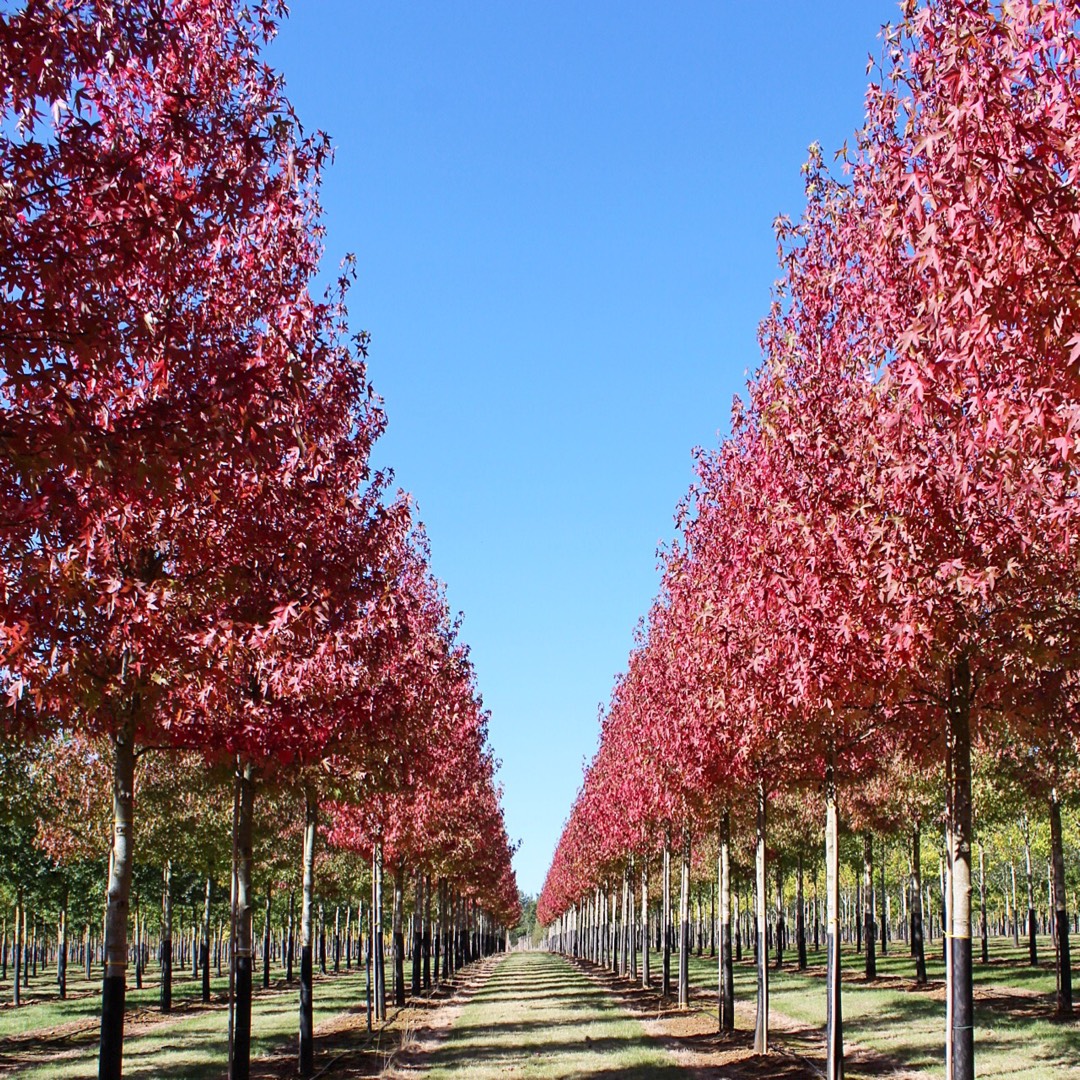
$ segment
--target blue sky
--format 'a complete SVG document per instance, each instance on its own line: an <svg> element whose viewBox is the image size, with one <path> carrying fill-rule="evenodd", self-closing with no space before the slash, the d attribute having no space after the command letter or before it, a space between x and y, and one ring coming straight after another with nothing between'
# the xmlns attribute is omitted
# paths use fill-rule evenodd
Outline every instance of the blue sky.
<svg viewBox="0 0 1080 1080"><path fill-rule="evenodd" d="M715 445L757 354L755 333L777 274L772 226L776 213L800 213L800 167L812 140L837 149L862 121L867 54L879 52L878 28L897 14L896 0L652 2L298 0L270 54L306 127L329 131L337 151L324 188L328 265L352 251L361 271L351 305L354 326L372 333L370 376L386 403L390 425L375 454L415 496L431 538L434 568L464 618L499 757L508 828L523 844L515 860L520 886L536 893L598 733L597 713L631 647L635 624L657 590L655 547L673 534L673 511L692 479L691 448Z"/></svg>

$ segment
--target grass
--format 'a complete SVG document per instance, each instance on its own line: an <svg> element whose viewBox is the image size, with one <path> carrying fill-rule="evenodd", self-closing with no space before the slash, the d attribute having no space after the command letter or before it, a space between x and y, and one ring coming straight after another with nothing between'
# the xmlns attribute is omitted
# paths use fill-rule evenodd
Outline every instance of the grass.
<svg viewBox="0 0 1080 1080"><path fill-rule="evenodd" d="M188 974L177 977L174 971L174 1013L165 1016L154 1012L158 999L157 979L145 981L143 991L129 990L124 1056L124 1077L163 1080L219 1080L227 1065L227 1009L220 1001L227 991L227 978L212 980L212 1005L200 1004L201 984ZM31 981L33 1005L0 1010L0 1073L36 1080L92 1080L96 1075L100 985L83 977L69 981L69 994L82 995L66 1001L41 999L50 991L55 992L51 974ZM290 1051L295 1044L298 1021L298 982L254 993L252 1023L252 1058ZM364 1003L364 976L355 972L326 978L316 976L314 992L315 1025ZM47 1038L37 1036L62 1025L66 1027ZM65 1033L74 1020L75 1030Z"/></svg>
<svg viewBox="0 0 1080 1080"><path fill-rule="evenodd" d="M977 1073L981 1077L1014 1080L1045 1080L1065 1076L1080 1077L1080 1020L1063 1023L1053 1019L1055 982L1052 945L1048 938L1039 940L1040 967L1028 966L1026 944L1017 950L1010 941L991 939L990 964L975 963L976 1008L975 1029ZM889 955L878 958L879 980L869 983L863 978L864 959L851 948L844 951L843 1014L845 1042L868 1048L904 1069L934 1077L944 1074L944 970L939 941L927 945L929 988L915 988L913 963L904 942L891 943ZM770 1009L776 1019L782 1017L825 1034L824 951L808 953L810 973L796 972L794 951L786 954L783 970L770 966ZM748 1007L738 1020L751 1026L756 980L752 957L735 966L735 997ZM690 978L702 995L700 1007L715 1008L716 960L693 957ZM1079 971L1073 977L1080 991Z"/></svg>
<svg viewBox="0 0 1080 1080"><path fill-rule="evenodd" d="M502 1078L504 1073L535 1078L673 1077L681 1074L668 1054L649 1039L643 1028L602 986L562 959L542 952L508 955L467 1005L444 1043L431 1054L432 1077ZM975 963L977 1068L979 1077L995 1080L1039 1080L1080 1075L1080 1019L1066 1024L1052 1019L1055 979L1050 939L1039 938L1040 966L1027 965L1026 946L992 938L990 964ZM943 1076L944 974L939 941L927 945L929 988L914 988L912 961L903 942L892 943L888 957L878 957L879 980L868 984L862 977L863 959L850 948L845 950L843 1004L846 1042L877 1054L882 1062L928 1077ZM11 971L0 994L0 1073L36 1080L91 1080L96 1074L100 984L97 971L89 982L79 970L69 971L69 1000L58 1000L52 970L34 978L20 1008L11 1007ZM212 980L213 1005L200 1004L200 983L187 971L174 971L174 1014L157 1013L158 989L154 967L141 990L130 989L124 1076L150 1080L219 1080L226 1057L227 1011L222 1003L228 979ZM809 952L810 972L797 973L792 952L779 972L770 966L770 996L774 1028L795 1027L812 1056L824 1033L823 952ZM276 983L269 991L256 991L253 1009L253 1057L293 1054L297 1027L297 984ZM315 1024L359 1007L364 997L363 974L355 972L315 980ZM706 956L690 961L696 1008L710 1013L715 1009L716 961ZM738 1027L752 1026L755 973L750 957L735 966ZM659 976L659 957L653 953L653 974ZM1080 973L1074 975L1080 1000Z"/></svg>
<svg viewBox="0 0 1080 1080"><path fill-rule="evenodd" d="M532 1080L617 1077L633 1080L685 1076L668 1054L651 1043L640 1022L630 1017L601 987L559 956L537 953L510 953L463 1010L445 1042L431 1054L429 1080L468 1076L469 1080L500 1080L508 1074Z"/></svg>
<svg viewBox="0 0 1080 1080"><path fill-rule="evenodd" d="M26 1032L50 1028L80 1020L99 1019L100 1013L101 969L96 966L90 979L86 979L84 969L69 967L67 985L68 999L58 999L54 968L31 977L29 989L22 989L22 1005L17 1010L10 1005L13 997L12 970L9 965L8 977L0 983L0 1039L8 1038ZM156 965L148 973L142 990L136 990L132 984L127 991L128 1010L156 1007L160 998ZM193 979L189 971L173 970L173 999L175 1008L182 1009L186 1003L201 1000L201 980ZM227 978L213 978L211 985L213 994L224 994L227 990Z"/></svg>

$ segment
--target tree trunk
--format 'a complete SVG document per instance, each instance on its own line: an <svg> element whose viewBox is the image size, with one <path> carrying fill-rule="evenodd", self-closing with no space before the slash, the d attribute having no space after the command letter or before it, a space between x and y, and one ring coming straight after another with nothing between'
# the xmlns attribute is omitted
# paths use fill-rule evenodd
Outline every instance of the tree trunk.
<svg viewBox="0 0 1080 1080"><path fill-rule="evenodd" d="M756 828L757 837L756 850L756 894L755 898L756 924L757 1002L754 1044L754 1052L758 1054L768 1054L768 972L766 934L767 909L766 900L767 881L766 870L766 797L764 781L759 779L757 793Z"/></svg>
<svg viewBox="0 0 1080 1080"><path fill-rule="evenodd" d="M875 923L873 888L873 840L871 832L865 831L863 837L864 876L862 894L864 908L863 929L863 938L865 946L865 976L868 981L876 978Z"/></svg>
<svg viewBox="0 0 1080 1080"><path fill-rule="evenodd" d="M1055 789L1051 789L1050 802L1051 849L1053 873L1054 916L1056 931L1056 971L1057 975L1056 1016L1063 1018L1071 1017L1073 1013L1071 968L1069 934L1069 924L1066 902L1066 887L1060 803Z"/></svg>
<svg viewBox="0 0 1080 1080"><path fill-rule="evenodd" d="M265 921L263 945L263 958L262 985L264 989L268 989L270 985L270 974L271 934L272 900L271 890L268 885L265 908Z"/></svg>
<svg viewBox="0 0 1080 1080"><path fill-rule="evenodd" d="M881 861L879 873L880 889L880 931L879 935L881 956L886 956L888 951L888 903L886 887L886 842L882 836Z"/></svg>
<svg viewBox="0 0 1080 1080"><path fill-rule="evenodd" d="M286 982L291 983L293 976L295 945L295 891L290 888L289 897L287 930L286 963Z"/></svg>
<svg viewBox="0 0 1080 1080"><path fill-rule="evenodd" d="M135 963L136 989L142 990L142 952L144 921L140 918L139 903L139 896L136 892L135 903Z"/></svg>
<svg viewBox="0 0 1080 1080"><path fill-rule="evenodd" d="M320 903L318 910L318 935L319 947L318 951L320 972L324 975L327 975L326 947L326 937L325 914L324 904Z"/></svg>
<svg viewBox="0 0 1080 1080"><path fill-rule="evenodd" d="M406 1001L404 978L404 943L403 920L404 869L400 860L395 868L392 921L394 973L394 999L397 1006L404 1006Z"/></svg>
<svg viewBox="0 0 1080 1080"><path fill-rule="evenodd" d="M805 923L804 870L803 856L800 852L797 858L796 916L797 960L798 971L807 969L807 945Z"/></svg>
<svg viewBox="0 0 1080 1080"><path fill-rule="evenodd" d="M351 971L352 963L352 937L353 933L352 906L350 901L346 908L346 918L344 936L344 952L346 968L347 972Z"/></svg>
<svg viewBox="0 0 1080 1080"><path fill-rule="evenodd" d="M135 763L134 743L135 725L132 718L111 739L113 754L113 808L114 820L111 867L106 916L105 955L99 1053L99 1080L120 1080L122 1073L123 1034L126 988L125 981L129 902L132 871L133 825L133 794Z"/></svg>
<svg viewBox="0 0 1080 1080"><path fill-rule="evenodd" d="M1027 923L1029 954L1029 963L1033 966L1038 965L1037 944L1036 939L1037 927L1036 912L1034 898L1034 887L1030 844L1025 836L1024 846L1026 869L1028 909L1027 918Z"/></svg>
<svg viewBox="0 0 1080 1080"><path fill-rule="evenodd" d="M643 856L641 866L641 912L640 916L642 939L642 962L641 975L643 988L648 989L651 981L650 970L650 936L649 913L648 884L648 856Z"/></svg>
<svg viewBox="0 0 1080 1080"><path fill-rule="evenodd" d="M376 843L374 850L373 895L373 932L372 949L375 989L375 1013L376 1019L384 1020L386 1015L385 973L383 946L383 928L382 924L383 906L383 863L381 841Z"/></svg>
<svg viewBox="0 0 1080 1080"><path fill-rule="evenodd" d="M432 884L431 875L427 874L424 880L424 912L422 945L423 967L423 988L428 991L432 985L431 959L432 943Z"/></svg>
<svg viewBox="0 0 1080 1080"><path fill-rule="evenodd" d="M163 1013L171 1012L173 951L172 932L171 862L167 860L163 868L162 885L162 921L160 951L161 977L160 988L160 1008Z"/></svg>
<svg viewBox="0 0 1080 1080"><path fill-rule="evenodd" d="M250 1073L251 1025L253 973L253 904L252 895L254 772L251 763L238 764L235 780L238 790L236 825L236 878L234 899L235 907L232 914L235 951L230 957L234 990L234 1011L233 1042L230 1066L230 1080L248 1080ZM267 920L264 940L267 948L267 958L264 962L264 978L268 978L268 958L270 899L267 895ZM305 857L305 878L307 873L307 861Z"/></svg>
<svg viewBox="0 0 1080 1080"><path fill-rule="evenodd" d="M725 808L721 822L720 853L720 1030L729 1032L734 1030L734 997L731 919L730 858L730 811Z"/></svg>
<svg viewBox="0 0 1080 1080"><path fill-rule="evenodd" d="M662 980L662 995L666 998L670 996L671 923L672 919L671 904L671 871L670 848L670 830L666 830L663 851L662 885L663 893L662 899L663 955Z"/></svg>
<svg viewBox="0 0 1080 1080"><path fill-rule="evenodd" d="M923 912L921 866L921 837L919 824L915 823L912 830L912 845L911 864L912 868L911 909L911 949L916 965L916 980L918 985L925 985L927 981L924 944Z"/></svg>
<svg viewBox="0 0 1080 1080"><path fill-rule="evenodd" d="M839 868L838 821L835 782L831 762L827 768L825 789L826 801L825 851L826 871L827 1028L826 1033L826 1080L841 1080L844 1074L842 1021Z"/></svg>
<svg viewBox="0 0 1080 1080"><path fill-rule="evenodd" d="M783 877L782 864L779 857L776 861L776 875L775 880L776 890L775 931L774 935L775 941L775 962L778 970L782 968L784 947L784 918L783 895Z"/></svg>
<svg viewBox="0 0 1080 1080"><path fill-rule="evenodd" d="M210 876L206 878L203 917L201 928L201 940L199 953L202 977L201 984L201 1000L204 1004L209 1003L211 986L210 965L210 925L212 882Z"/></svg>
<svg viewBox="0 0 1080 1080"><path fill-rule="evenodd" d="M64 905L60 915L60 919L57 964L57 982L59 995L62 1000L66 999L66 980L68 941L67 897L65 893Z"/></svg>
<svg viewBox="0 0 1080 1080"><path fill-rule="evenodd" d="M416 873L413 925L412 954L412 974L411 991L414 997L419 997L422 983L423 943L423 875L418 869Z"/></svg>
<svg viewBox="0 0 1080 1080"><path fill-rule="evenodd" d="M979 879L981 962L986 965L989 961L988 932L988 922L986 904L985 850L983 845L980 841L979 850Z"/></svg>
<svg viewBox="0 0 1080 1080"><path fill-rule="evenodd" d="M15 1006L19 1006L21 1002L22 968L22 937L21 939L23 920L21 895L15 907L13 951L14 955L14 963L13 1001Z"/></svg>
<svg viewBox="0 0 1080 1080"><path fill-rule="evenodd" d="M310 1077L314 1070L313 1021L313 975L314 865L317 819L317 799L314 787L309 784L305 788L305 816L303 850L303 883L301 921L301 974L299 1028L299 1070L301 1077Z"/></svg>
<svg viewBox="0 0 1080 1080"><path fill-rule="evenodd" d="M609 950L609 960L613 974L617 976L619 972L619 962L617 912L618 895L615 889L611 887L608 895L610 900L609 907L609 932L608 936Z"/></svg>
<svg viewBox="0 0 1080 1080"><path fill-rule="evenodd" d="M820 949L820 926L821 922L819 908L818 871L815 857L813 868L813 875L812 879L813 889L813 899L812 903L813 911L813 949L816 955Z"/></svg>
<svg viewBox="0 0 1080 1080"><path fill-rule="evenodd" d="M442 977L441 964L443 949L442 937L444 932L445 908L444 898L445 884L444 879L439 879L436 892L436 904L435 923L433 937L433 947L434 951L433 962L433 972L434 986L439 987Z"/></svg>
<svg viewBox="0 0 1080 1080"><path fill-rule="evenodd" d="M690 928L689 907L691 840L689 828L685 828L683 837L680 884L680 922L679 945L678 996L679 1007L684 1009L689 1007L689 968Z"/></svg>
<svg viewBox="0 0 1080 1080"><path fill-rule="evenodd" d="M735 890L733 896L733 919L735 940L734 945L734 958L736 962L741 962L742 958L742 942L743 938L742 925L742 911L740 907L740 899L738 891Z"/></svg>
<svg viewBox="0 0 1080 1080"><path fill-rule="evenodd" d="M1012 931L1015 947L1019 949L1019 911L1017 903L1017 895L1015 863L1011 859L1010 861L1011 890L1013 915L1012 926Z"/></svg>
<svg viewBox="0 0 1080 1080"><path fill-rule="evenodd" d="M365 973L366 1019L367 1032L371 1032L372 1028L374 996L373 977L373 955L374 923L374 906L372 903L369 907L369 925L366 948L363 950ZM363 909L358 907L358 914ZM361 944L363 944L361 931Z"/></svg>
<svg viewBox="0 0 1080 1080"><path fill-rule="evenodd" d="M971 684L968 660L963 656L957 663L950 679L948 709L951 776L950 821L952 868L951 938L952 1070L950 1080L974 1080L973 997L971 930L971 837L972 831L970 718Z"/></svg>

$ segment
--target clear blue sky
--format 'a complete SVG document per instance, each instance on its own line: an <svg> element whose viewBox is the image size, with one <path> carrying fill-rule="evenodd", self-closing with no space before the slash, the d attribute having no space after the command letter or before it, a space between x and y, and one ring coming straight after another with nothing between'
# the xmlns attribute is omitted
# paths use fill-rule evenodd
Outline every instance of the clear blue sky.
<svg viewBox="0 0 1080 1080"><path fill-rule="evenodd" d="M328 264L355 252L361 276L351 304L354 325L372 333L370 377L385 400L391 426L376 455L415 496L431 537L434 567L464 619L502 768L508 830L523 843L515 861L520 887L536 893L598 732L597 711L626 660L635 625L657 589L655 547L673 533L673 510L691 481L691 447L715 444L757 353L755 334L777 274L771 224L778 211L797 216L801 202L800 165L812 140L837 149L862 121L867 54L879 52L878 29L898 12L895 0L711 2L299 0L270 53L306 126L329 131L337 152L325 184Z"/></svg>

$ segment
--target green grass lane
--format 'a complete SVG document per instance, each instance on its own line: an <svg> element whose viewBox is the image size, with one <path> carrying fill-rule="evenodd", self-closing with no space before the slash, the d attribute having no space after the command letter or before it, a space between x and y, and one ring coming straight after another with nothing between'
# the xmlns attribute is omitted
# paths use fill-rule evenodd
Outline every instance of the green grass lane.
<svg viewBox="0 0 1080 1080"><path fill-rule="evenodd" d="M506 1076L542 1080L621 1078L628 1080L674 1079L685 1075L669 1054L651 1043L640 1022L629 1015L597 984L564 959L548 953L510 953L464 1008L444 1043L430 1054L430 1080L464 1076L472 1080L501 1080Z"/></svg>

